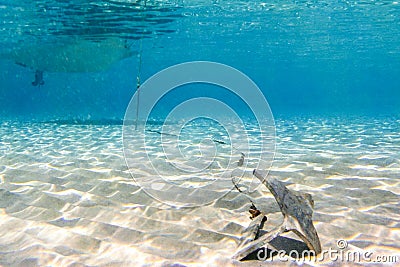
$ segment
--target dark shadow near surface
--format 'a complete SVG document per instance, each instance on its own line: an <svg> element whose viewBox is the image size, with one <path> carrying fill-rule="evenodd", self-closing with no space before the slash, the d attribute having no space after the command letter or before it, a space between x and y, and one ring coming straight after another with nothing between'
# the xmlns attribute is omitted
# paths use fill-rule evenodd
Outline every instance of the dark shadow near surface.
<svg viewBox="0 0 400 267"><path fill-rule="evenodd" d="M182 6L172 3L160 3L153 1L99 1L95 2L75 1L44 0L42 1L29 2L6 4L4 9L0 13L5 19L4 24L7 25L4 32L10 32L17 28L21 31L20 36L29 37L42 43L44 35L62 38L73 36L81 36L88 40L99 41L99 37L102 38L119 36L121 38L129 40L135 40L168 34L175 32L175 28L169 26L175 21L183 16L181 13ZM17 39L13 42L18 42L19 35Z"/></svg>

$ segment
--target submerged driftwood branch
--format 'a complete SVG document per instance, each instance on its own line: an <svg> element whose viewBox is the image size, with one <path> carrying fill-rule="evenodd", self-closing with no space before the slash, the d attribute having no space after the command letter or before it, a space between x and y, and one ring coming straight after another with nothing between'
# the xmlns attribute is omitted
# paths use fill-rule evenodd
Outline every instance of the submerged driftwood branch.
<svg viewBox="0 0 400 267"><path fill-rule="evenodd" d="M239 245L239 247L244 247L251 242L252 242L260 236L260 231L263 227L265 222L267 221L267 217L265 215L261 214L253 219L249 226L242 232L242 241Z"/></svg>
<svg viewBox="0 0 400 267"><path fill-rule="evenodd" d="M271 192L276 200L284 217L282 224L270 232L259 237L258 234L262 228L260 219L253 221L245 232L251 232L245 240L240 244L238 249L233 258L237 260L241 260L254 251L265 245L276 237L285 232L292 231L302 239L310 250L313 250L317 254L321 253L321 248L320 241L315 228L312 222L313 206L314 203L310 194L299 193L288 189L282 182L272 178L267 178L258 171L254 169L253 173ZM253 241L245 241L254 236ZM254 235L254 229L257 229L257 233ZM258 227L254 226L259 223ZM263 218L265 216L261 213Z"/></svg>

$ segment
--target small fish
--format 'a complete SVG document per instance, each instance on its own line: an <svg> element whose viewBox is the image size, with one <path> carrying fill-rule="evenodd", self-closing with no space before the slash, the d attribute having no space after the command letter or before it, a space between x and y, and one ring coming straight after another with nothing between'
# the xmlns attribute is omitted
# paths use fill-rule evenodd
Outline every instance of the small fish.
<svg viewBox="0 0 400 267"><path fill-rule="evenodd" d="M226 144L227 146L227 143L226 142L214 139L212 139L215 143L222 144Z"/></svg>
<svg viewBox="0 0 400 267"><path fill-rule="evenodd" d="M238 164L238 167L244 166L243 165L245 158L245 156L242 152L241 154L241 158L239 160L237 166Z"/></svg>

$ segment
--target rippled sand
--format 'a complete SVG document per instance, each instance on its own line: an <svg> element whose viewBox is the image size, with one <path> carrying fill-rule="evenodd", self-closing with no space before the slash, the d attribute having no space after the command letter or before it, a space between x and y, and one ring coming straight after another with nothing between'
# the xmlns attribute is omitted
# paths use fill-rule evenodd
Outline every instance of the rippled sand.
<svg viewBox="0 0 400 267"><path fill-rule="evenodd" d="M222 198L202 207L172 209L148 196L132 179L125 164L122 151L121 125L77 125L2 123L0 130L0 265L40 266L124 266L188 264L201 265L243 265L231 260L244 229L250 222L248 211L250 204L246 197L235 191L231 191ZM323 249L336 249L337 239L348 240L349 250L371 251L378 255L397 255L400 261L400 177L400 119L353 119L294 119L277 121L277 151L270 175L289 184L289 188L312 194L315 201L314 221ZM270 193L261 186L252 196L259 207L267 212L269 228L281 221L279 209Z"/></svg>

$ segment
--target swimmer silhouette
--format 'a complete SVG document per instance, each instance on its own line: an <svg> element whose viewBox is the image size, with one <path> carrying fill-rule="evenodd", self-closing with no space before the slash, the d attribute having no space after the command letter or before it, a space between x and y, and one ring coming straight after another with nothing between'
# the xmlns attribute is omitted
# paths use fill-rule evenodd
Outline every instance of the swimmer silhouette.
<svg viewBox="0 0 400 267"><path fill-rule="evenodd" d="M36 69L35 75L35 79L32 83L33 86L37 86L42 87L40 86L44 85L43 75L43 71L37 70Z"/></svg>

